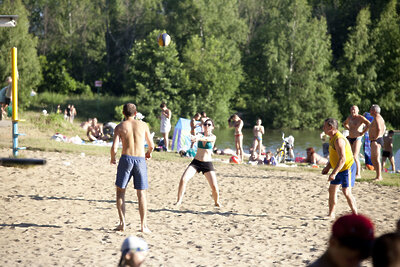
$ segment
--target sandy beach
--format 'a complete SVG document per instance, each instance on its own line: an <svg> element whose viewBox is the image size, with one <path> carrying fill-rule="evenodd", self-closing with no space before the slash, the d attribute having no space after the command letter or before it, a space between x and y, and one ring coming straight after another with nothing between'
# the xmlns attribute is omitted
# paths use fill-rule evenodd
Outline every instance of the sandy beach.
<svg viewBox="0 0 400 267"><path fill-rule="evenodd" d="M178 209L173 205L176 200L179 179L190 159L174 162L153 159L148 161L149 180L148 201L148 221L152 234L139 233L140 225L136 195L131 182L127 190L127 231L122 233L114 231L118 218L115 202L115 183L116 166L109 163L109 155L91 156L80 154L33 151L22 151L24 157L47 159L47 165L24 168L0 166L1 185L0 266L116 266L120 256L120 246L125 236L134 235L142 237L149 243L150 251L144 266L232 266L240 264L244 266L304 266L322 254L326 247L332 221L325 219L327 212L328 186L327 177L315 172L301 172L279 171L271 167L215 163L223 208L214 208L210 189L204 177L198 174L190 181L182 204ZM372 218L378 235L394 230L395 221L400 218L399 188L385 187L369 183L356 183L354 191L360 213ZM337 216L350 211L341 191L338 199ZM0 155L5 158L11 154L10 149L0 149ZM367 260L363 266L372 266Z"/></svg>

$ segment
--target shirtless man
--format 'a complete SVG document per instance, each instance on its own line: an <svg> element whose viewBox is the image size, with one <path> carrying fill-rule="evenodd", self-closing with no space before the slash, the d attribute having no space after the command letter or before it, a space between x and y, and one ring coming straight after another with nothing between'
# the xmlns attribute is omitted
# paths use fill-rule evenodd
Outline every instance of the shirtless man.
<svg viewBox="0 0 400 267"><path fill-rule="evenodd" d="M388 158L391 164L393 173L396 173L395 160L394 162L393 151L393 139L394 131L392 130L391 129L385 137L384 135L384 144L382 154L382 170L387 158Z"/></svg>
<svg viewBox="0 0 400 267"><path fill-rule="evenodd" d="M358 114L360 109L354 104L350 109L350 115L342 125L349 131L349 135L347 137L351 145L355 161L357 165L357 169L356 178L361 178L361 165L359 159L359 154L362 142L362 137L368 130L370 123L364 116Z"/></svg>
<svg viewBox="0 0 400 267"><path fill-rule="evenodd" d="M120 140L122 143L122 150L121 157L118 164L116 179L116 201L120 222L116 230L124 231L126 226L125 219L125 190L131 177L133 176L134 187L137 191L137 195L139 204L139 211L141 222L141 231L146 233L150 232L147 226L147 207L146 190L148 187L146 159L150 159L154 146L150 133L148 125L142 121L134 119L136 112L136 106L131 103L126 103L123 108L123 112L125 120L116 126L113 138L113 144L111 148L111 164L116 164L116 155ZM148 147L147 153L144 150L144 140L146 140Z"/></svg>
<svg viewBox="0 0 400 267"><path fill-rule="evenodd" d="M262 136L264 133L264 128L261 124L262 122L260 118L258 118L256 122L256 124L253 128L254 139L253 146L253 151L257 151L258 149L258 154L261 155L262 145Z"/></svg>
<svg viewBox="0 0 400 267"><path fill-rule="evenodd" d="M104 137L102 127L100 124L98 124L97 118L93 118L91 124L87 129L87 136L90 141L103 140Z"/></svg>
<svg viewBox="0 0 400 267"><path fill-rule="evenodd" d="M192 118L190 122L191 130L191 135L196 135L196 127L200 126L201 124L202 126L201 122L197 122L201 119L201 115L200 113L196 113L194 117ZM191 143L191 147L192 149L195 143L193 140Z"/></svg>
<svg viewBox="0 0 400 267"><path fill-rule="evenodd" d="M239 117L237 114L233 114L228 121L229 123L229 127L234 127L235 129L235 141L236 153L242 163L243 161L243 133L242 135L243 122Z"/></svg>
<svg viewBox="0 0 400 267"><path fill-rule="evenodd" d="M371 144L371 160L373 164L374 168L376 172L376 176L375 180L382 180L381 168L380 155L380 151L383 144L383 135L385 131L385 124L384 120L380 114L381 108L377 104L373 104L370 109L370 114L374 119L371 124L369 128L369 137Z"/></svg>
<svg viewBox="0 0 400 267"><path fill-rule="evenodd" d="M202 130L203 133L205 130L204 126L203 125L205 121L209 119L209 116L208 118L206 112L202 111L204 112L199 113L201 114L201 119L200 119Z"/></svg>

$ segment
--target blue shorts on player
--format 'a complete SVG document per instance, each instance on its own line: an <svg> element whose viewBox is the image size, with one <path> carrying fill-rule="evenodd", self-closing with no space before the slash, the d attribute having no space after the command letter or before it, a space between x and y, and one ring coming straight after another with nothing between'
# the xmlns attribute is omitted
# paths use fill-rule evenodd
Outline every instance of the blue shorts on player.
<svg viewBox="0 0 400 267"><path fill-rule="evenodd" d="M349 185L352 187L354 187L356 173L357 167L355 161L354 161L350 169L348 169L344 171L338 173L333 181L330 182L330 184L337 185L341 184L343 188L349 187Z"/></svg>
<svg viewBox="0 0 400 267"><path fill-rule="evenodd" d="M129 182L129 181L133 175L134 189L144 190L148 188L147 167L144 157L138 157L126 155L122 155L119 161L117 172L115 185L123 189L125 189Z"/></svg>

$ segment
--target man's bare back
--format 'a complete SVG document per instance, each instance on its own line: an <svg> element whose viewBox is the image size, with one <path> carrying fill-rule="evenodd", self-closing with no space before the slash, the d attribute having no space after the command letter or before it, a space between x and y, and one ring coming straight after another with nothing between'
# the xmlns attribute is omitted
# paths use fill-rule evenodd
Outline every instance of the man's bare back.
<svg viewBox="0 0 400 267"><path fill-rule="evenodd" d="M113 146L117 144L120 139L122 143L122 154L125 155L140 157L147 157L147 152L145 156L144 145L145 138L150 147L154 147L150 134L148 126L145 122L139 121L131 117L117 125L114 132L114 141Z"/></svg>

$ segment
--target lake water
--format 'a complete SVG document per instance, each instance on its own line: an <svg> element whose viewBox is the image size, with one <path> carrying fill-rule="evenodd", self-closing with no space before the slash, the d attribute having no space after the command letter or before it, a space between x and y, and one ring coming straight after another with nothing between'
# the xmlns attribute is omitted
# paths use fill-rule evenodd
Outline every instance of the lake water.
<svg viewBox="0 0 400 267"><path fill-rule="evenodd" d="M320 133L323 131L311 130L284 130L285 137L291 135L295 138L294 145L294 152L296 157L306 157L306 148L313 147L318 154L322 155L322 142L320 139ZM212 132L217 136L216 145L219 149L230 148L235 150L234 139L234 131L233 127L228 129L216 129ZM266 128L262 142L268 152L268 150L274 151L282 145L282 130L267 130ZM243 144L245 152L249 154L249 149L253 143L253 134L252 129L243 129ZM394 153L400 149L400 133L396 133L394 137Z"/></svg>

